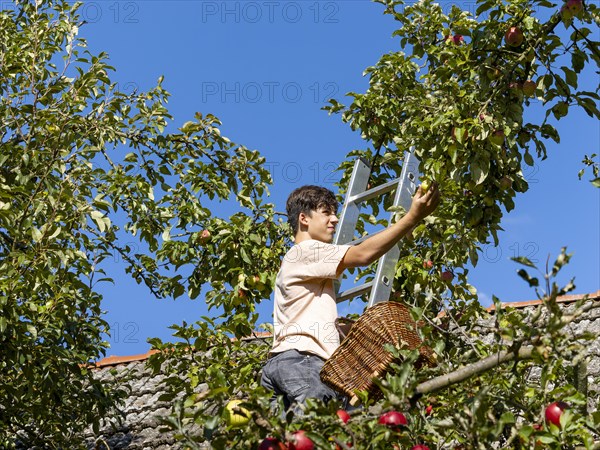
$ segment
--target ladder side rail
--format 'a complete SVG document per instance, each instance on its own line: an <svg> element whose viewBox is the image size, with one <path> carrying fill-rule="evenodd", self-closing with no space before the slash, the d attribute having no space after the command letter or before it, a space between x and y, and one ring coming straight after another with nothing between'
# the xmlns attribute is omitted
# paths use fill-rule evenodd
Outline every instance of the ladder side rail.
<svg viewBox="0 0 600 450"><path fill-rule="evenodd" d="M365 191L367 186L371 171L370 165L363 159L359 158L355 163L349 184L349 188L346 194L346 200L342 209L333 243L338 245L350 242L353 238L360 211L360 205L349 201L351 197Z"/></svg>
<svg viewBox="0 0 600 450"><path fill-rule="evenodd" d="M359 157L355 162L344 204L340 216L333 243L337 245L345 244L351 242L353 239L360 212L360 205L349 201L351 197L364 192L367 186L371 172L371 167L365 159ZM337 299L340 292L342 275L334 281L334 289Z"/></svg>
<svg viewBox="0 0 600 450"><path fill-rule="evenodd" d="M369 298L368 307L380 302L388 301L392 290L396 267L400 254L400 248L401 242L394 246L385 254L379 260L375 277L373 281L373 287ZM405 152L403 167L394 199L393 206L402 206L407 212L412 204L412 200L416 187L416 181L417 177L416 172L418 166L413 151ZM391 226L395 212L391 212L390 217L389 226Z"/></svg>

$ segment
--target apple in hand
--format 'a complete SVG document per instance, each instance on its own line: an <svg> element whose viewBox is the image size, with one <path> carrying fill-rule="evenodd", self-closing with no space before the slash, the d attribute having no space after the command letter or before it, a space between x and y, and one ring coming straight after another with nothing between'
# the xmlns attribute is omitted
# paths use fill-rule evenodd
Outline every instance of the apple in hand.
<svg viewBox="0 0 600 450"><path fill-rule="evenodd" d="M545 417L546 421L555 425L560 428L561 427L560 422L560 418L564 410L570 406L567 403L560 401L558 402L554 402L547 406L545 410Z"/></svg>
<svg viewBox="0 0 600 450"><path fill-rule="evenodd" d="M505 40L508 45L512 47L519 47L522 43L524 39L523 33L519 27L513 26L508 29L505 34Z"/></svg>
<svg viewBox="0 0 600 450"><path fill-rule="evenodd" d="M427 193L431 185L430 181L426 179L424 179L421 184L421 190L423 194Z"/></svg>
<svg viewBox="0 0 600 450"><path fill-rule="evenodd" d="M404 414L400 412L396 411L390 411L381 415L378 420L378 423L385 425L389 427L397 427L407 425L407 420Z"/></svg>
<svg viewBox="0 0 600 450"><path fill-rule="evenodd" d="M300 430L293 433L292 440L288 444L288 450L314 450L314 444L311 439L306 436L304 430Z"/></svg>

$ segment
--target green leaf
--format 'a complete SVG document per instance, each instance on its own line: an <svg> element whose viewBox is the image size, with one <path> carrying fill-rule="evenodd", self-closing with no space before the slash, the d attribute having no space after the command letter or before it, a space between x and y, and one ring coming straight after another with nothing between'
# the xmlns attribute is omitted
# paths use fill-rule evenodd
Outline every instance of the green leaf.
<svg viewBox="0 0 600 450"><path fill-rule="evenodd" d="M519 257L513 257L510 259L518 263L529 267L536 268L535 264L531 262L528 258L521 256Z"/></svg>
<svg viewBox="0 0 600 450"><path fill-rule="evenodd" d="M565 77L567 84L576 89L577 89L577 73L571 69L563 66L561 69L565 73Z"/></svg>
<svg viewBox="0 0 600 450"><path fill-rule="evenodd" d="M521 269L516 273L528 283L530 287L535 287L539 286L539 280L536 278L530 276L524 269Z"/></svg>

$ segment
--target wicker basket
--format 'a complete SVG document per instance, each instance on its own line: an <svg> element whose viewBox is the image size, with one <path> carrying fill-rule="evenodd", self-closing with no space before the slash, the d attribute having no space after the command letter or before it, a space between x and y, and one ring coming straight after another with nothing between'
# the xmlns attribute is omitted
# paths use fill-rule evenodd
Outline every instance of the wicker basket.
<svg viewBox="0 0 600 450"><path fill-rule="evenodd" d="M391 353L384 348L385 343L404 348L412 349L419 348L420 356L417 365L434 365L434 355L430 348L424 346L417 332L417 325L412 318L409 308L403 304L396 302L390 301L379 303L368 309L352 326L347 336L333 354L325 363L320 373L322 381L336 390L346 394L352 399L351 403L356 404L355 391L368 391L371 397L378 397L382 394L372 380L377 377L384 377L394 359Z"/></svg>

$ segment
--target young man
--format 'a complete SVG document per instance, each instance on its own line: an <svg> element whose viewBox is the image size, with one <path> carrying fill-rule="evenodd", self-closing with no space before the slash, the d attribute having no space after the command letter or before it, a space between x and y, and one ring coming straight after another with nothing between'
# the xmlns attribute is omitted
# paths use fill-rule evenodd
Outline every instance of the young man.
<svg viewBox="0 0 600 450"><path fill-rule="evenodd" d="M338 221L336 216L338 204L333 193L328 189L317 186L303 186L293 191L286 202L288 220L293 230L295 244L285 256L276 279L274 294L274 338L272 348L262 373L261 384L274 392L274 397L282 395L286 409L291 405L303 403L308 398L316 398L326 401L340 395L322 382L319 373L324 363L339 345L339 336L334 322L337 317L337 306L333 281L347 268L366 266L377 260L395 245L423 219L434 211L440 200L439 189L434 182L426 194L420 187L413 199L411 207L407 214L390 227L355 246L331 244Z"/></svg>

